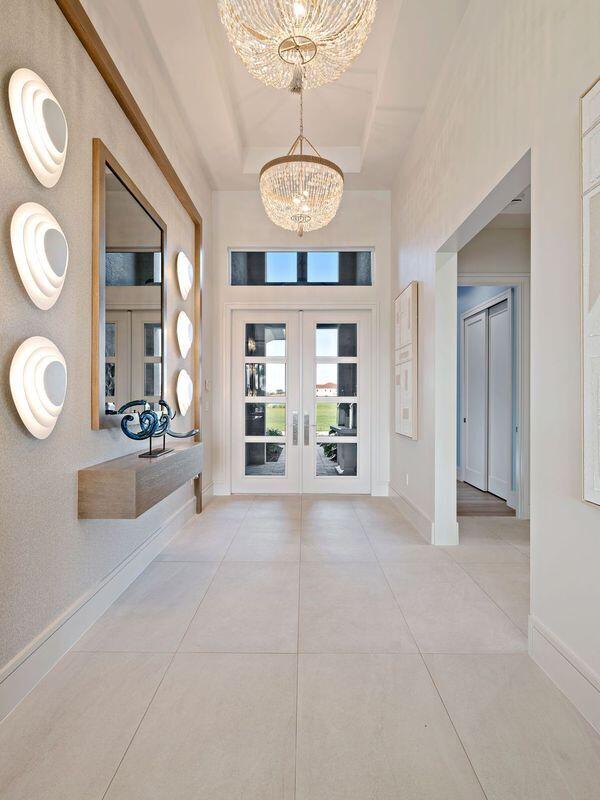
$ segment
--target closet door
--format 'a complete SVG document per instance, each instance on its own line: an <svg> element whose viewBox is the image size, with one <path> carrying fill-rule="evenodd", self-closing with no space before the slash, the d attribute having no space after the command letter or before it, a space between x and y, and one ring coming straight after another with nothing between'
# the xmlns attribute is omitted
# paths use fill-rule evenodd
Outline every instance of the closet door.
<svg viewBox="0 0 600 800"><path fill-rule="evenodd" d="M506 500L511 487L512 419L512 384L511 353L512 347L511 322L508 301L505 300L489 309L488 335L489 339L489 401L488 466L488 491Z"/></svg>
<svg viewBox="0 0 600 800"><path fill-rule="evenodd" d="M464 399L463 403L464 413L463 421L464 431L464 480L482 491L487 491L488 382L487 368L488 364L487 317L487 309L464 320Z"/></svg>

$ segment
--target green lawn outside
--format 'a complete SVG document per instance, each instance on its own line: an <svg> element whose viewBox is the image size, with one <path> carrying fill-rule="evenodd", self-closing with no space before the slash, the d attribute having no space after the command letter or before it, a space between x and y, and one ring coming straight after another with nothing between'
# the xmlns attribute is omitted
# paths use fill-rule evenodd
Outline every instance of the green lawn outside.
<svg viewBox="0 0 600 800"><path fill-rule="evenodd" d="M337 403L317 403L317 435L327 435L329 432L330 426L337 423Z"/></svg>
<svg viewBox="0 0 600 800"><path fill-rule="evenodd" d="M337 403L317 403L317 431L319 435L324 435L328 434L330 426L336 424L337 418ZM284 431L285 425L285 404L267 404L266 413L266 430L273 430Z"/></svg>

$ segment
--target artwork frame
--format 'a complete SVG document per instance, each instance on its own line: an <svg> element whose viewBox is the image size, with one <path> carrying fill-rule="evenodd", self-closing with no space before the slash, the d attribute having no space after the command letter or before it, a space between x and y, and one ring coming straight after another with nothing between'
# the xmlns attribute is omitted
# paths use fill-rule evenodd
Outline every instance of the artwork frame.
<svg viewBox="0 0 600 800"><path fill-rule="evenodd" d="M581 98L581 153L582 243L581 315L582 352L582 496L584 501L596 505L600 505L600 80L599 78Z"/></svg>
<svg viewBox="0 0 600 800"><path fill-rule="evenodd" d="M394 301L394 416L396 433L414 440L418 439L418 281L412 281Z"/></svg>

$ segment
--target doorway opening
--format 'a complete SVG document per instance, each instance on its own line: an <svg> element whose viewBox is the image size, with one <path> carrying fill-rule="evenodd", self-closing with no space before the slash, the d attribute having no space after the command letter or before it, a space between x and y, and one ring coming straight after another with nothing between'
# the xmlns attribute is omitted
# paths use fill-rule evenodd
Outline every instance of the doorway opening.
<svg viewBox="0 0 600 800"><path fill-rule="evenodd" d="M503 241L519 238L517 232L525 217L529 228L529 189L531 182L531 153L527 152L436 252L435 320L435 511L432 540L436 544L450 545L459 543L459 522L457 516L457 496L459 423L458 386L460 380L459 363L459 342L458 285L506 287L513 291L513 306L516 328L515 338L518 366L516 379L519 414L514 451L514 478L517 497L515 510L518 517L527 519L529 515L529 291L530 274L529 231L521 231L527 242L525 250L526 266L516 267L511 248L501 246Z"/></svg>

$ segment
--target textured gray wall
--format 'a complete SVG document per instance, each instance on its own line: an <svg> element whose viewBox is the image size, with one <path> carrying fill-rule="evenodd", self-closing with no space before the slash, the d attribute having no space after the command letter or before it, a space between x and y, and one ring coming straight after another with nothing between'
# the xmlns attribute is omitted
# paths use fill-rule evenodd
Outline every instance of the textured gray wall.
<svg viewBox="0 0 600 800"><path fill-rule="evenodd" d="M102 138L167 224L168 360L168 399L174 400L174 374L183 364L177 359L174 332L176 312L184 306L192 317L192 300L182 303L175 282L175 253L181 248L193 254L193 225L130 125L53 0L0 0L0 165L0 400L4 409L0 426L0 670L118 565L192 495L191 486L183 488L136 521L77 521L77 469L135 450L118 431L92 431L90 425L90 340L92 185L92 137ZM28 67L39 73L60 101L69 124L69 150L62 178L54 189L45 189L34 177L22 153L10 117L7 92L10 75L18 67ZM46 206L61 224L70 245L70 262L64 289L56 305L48 313L37 310L24 290L12 257L9 235L11 215L19 204L34 200ZM46 335L58 345L68 364L68 388L64 410L52 435L43 442L31 437L20 421L11 398L8 378L11 359L18 345L30 335ZM191 426L190 418L178 424ZM192 370L190 355L185 366Z"/></svg>

